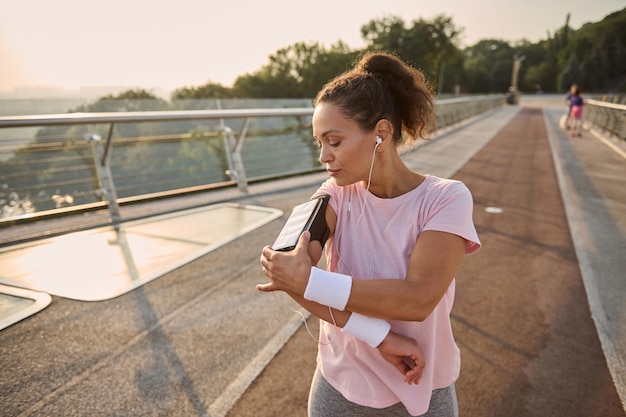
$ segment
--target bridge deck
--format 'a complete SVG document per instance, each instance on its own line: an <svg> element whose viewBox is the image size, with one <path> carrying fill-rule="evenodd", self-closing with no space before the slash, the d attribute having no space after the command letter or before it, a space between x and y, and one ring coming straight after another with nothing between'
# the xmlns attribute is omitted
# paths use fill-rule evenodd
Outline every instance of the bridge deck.
<svg viewBox="0 0 626 417"><path fill-rule="evenodd" d="M624 249L626 240L626 159L585 131L583 138L570 138L557 125L562 108L556 103L522 100L522 106L502 108L447 134L406 159L418 171L462 179L475 196L475 219L484 247L480 252L467 258L459 275L453 321L464 364L457 386L461 415L522 416L626 415L621 399L625 399L626 293ZM302 326L301 318L288 309L295 305L281 294L258 294L253 285L263 280L258 264L260 249L274 238L287 214L281 219L271 221L131 291L104 301L87 302L53 295L51 304L39 313L0 331L2 414L7 416L58 415L278 416L306 416L306 393L313 370L316 346ZM292 206L306 199L325 176L315 175L253 186L249 196L220 195L188 197L174 204L188 207L227 201L276 209L288 214ZM41 233L42 228L72 228L78 219L20 227L19 236ZM134 209L149 214L151 208Z"/></svg>

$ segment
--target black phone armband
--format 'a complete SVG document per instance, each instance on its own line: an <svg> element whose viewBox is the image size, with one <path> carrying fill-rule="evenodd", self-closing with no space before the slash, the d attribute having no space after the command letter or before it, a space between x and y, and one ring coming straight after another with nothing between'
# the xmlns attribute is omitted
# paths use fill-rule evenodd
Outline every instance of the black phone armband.
<svg viewBox="0 0 626 417"><path fill-rule="evenodd" d="M292 251L296 246L299 238L302 233L307 230L311 233L311 241L315 240L320 242L323 247L330 234L330 231L326 223L325 213L328 203L329 195L319 197L315 198L294 207L291 214L275 241L271 246L273 250L280 251Z"/></svg>

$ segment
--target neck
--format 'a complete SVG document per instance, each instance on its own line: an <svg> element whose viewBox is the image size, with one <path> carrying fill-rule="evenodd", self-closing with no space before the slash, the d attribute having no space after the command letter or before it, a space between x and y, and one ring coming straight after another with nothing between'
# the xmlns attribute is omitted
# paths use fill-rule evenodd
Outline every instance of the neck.
<svg viewBox="0 0 626 417"><path fill-rule="evenodd" d="M423 182L425 176L410 170L398 156L397 160L387 161L381 160L378 166L375 165L369 190L371 193L380 198L393 198L404 194L416 188ZM366 181L363 186L367 187Z"/></svg>

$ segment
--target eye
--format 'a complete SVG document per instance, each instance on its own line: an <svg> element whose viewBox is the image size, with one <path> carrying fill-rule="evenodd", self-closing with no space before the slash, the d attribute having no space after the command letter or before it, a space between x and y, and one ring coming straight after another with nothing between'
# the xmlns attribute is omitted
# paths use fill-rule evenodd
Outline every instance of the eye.
<svg viewBox="0 0 626 417"><path fill-rule="evenodd" d="M336 148L340 146L341 142L341 140L337 140L333 141L334 140L328 140L327 142L329 147L334 148ZM321 149L323 144L322 145L322 141L316 138L315 138L314 142L317 146L317 147Z"/></svg>

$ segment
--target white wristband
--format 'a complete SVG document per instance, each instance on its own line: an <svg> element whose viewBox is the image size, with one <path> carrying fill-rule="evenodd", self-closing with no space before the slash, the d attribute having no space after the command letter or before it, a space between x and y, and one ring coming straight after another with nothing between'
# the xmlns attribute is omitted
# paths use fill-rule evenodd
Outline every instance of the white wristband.
<svg viewBox="0 0 626 417"><path fill-rule="evenodd" d="M352 278L351 276L326 271L312 266L307 286L304 293L304 299L312 301L340 310L344 310L347 304L350 295L352 283Z"/></svg>
<svg viewBox="0 0 626 417"><path fill-rule="evenodd" d="M366 316L353 312L344 326L342 331L351 335L358 339L363 341L375 348L383 341L388 334L391 328L390 324L383 319Z"/></svg>

